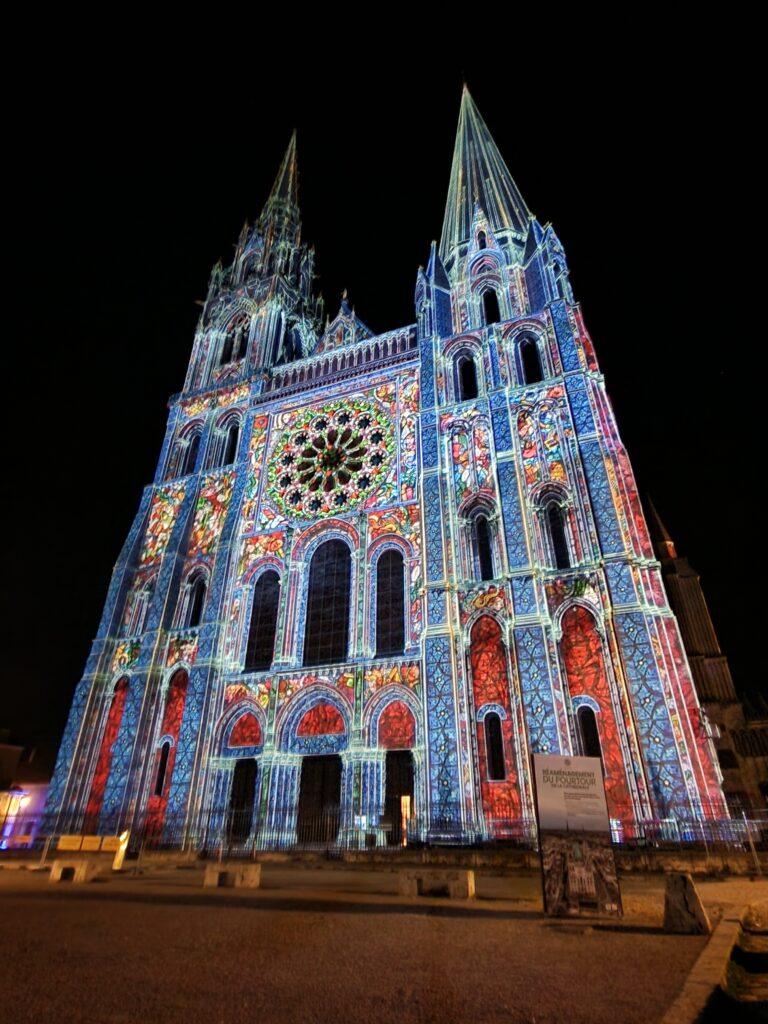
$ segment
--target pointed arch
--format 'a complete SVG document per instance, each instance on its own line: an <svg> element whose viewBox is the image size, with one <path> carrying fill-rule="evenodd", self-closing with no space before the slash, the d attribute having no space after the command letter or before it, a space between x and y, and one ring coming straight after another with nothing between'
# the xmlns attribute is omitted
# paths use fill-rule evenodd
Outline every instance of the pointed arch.
<svg viewBox="0 0 768 1024"><path fill-rule="evenodd" d="M202 440L202 425L185 433L184 440L185 444L181 451L180 464L180 475L185 476L195 472Z"/></svg>
<svg viewBox="0 0 768 1024"><path fill-rule="evenodd" d="M397 547L388 547L379 556L376 561L376 656L381 657L401 653L405 650L405 612L406 608L405 593L405 566L402 552Z"/></svg>
<svg viewBox="0 0 768 1024"><path fill-rule="evenodd" d="M475 559L476 566L479 571L479 578L484 581L492 580L495 576L494 572L490 529L488 519L484 514L480 513L473 518L473 535Z"/></svg>
<svg viewBox="0 0 768 1024"><path fill-rule="evenodd" d="M521 817L521 804L511 712L510 691L507 653L500 624L494 617L484 614L476 619L470 631L470 662L479 762L481 800L487 828L493 835L506 830Z"/></svg>
<svg viewBox="0 0 768 1024"><path fill-rule="evenodd" d="M455 372L456 393L459 401L467 401L477 398L479 393L477 371L474 355L466 350L457 355L454 362Z"/></svg>
<svg viewBox="0 0 768 1024"><path fill-rule="evenodd" d="M495 289L491 287L484 290L482 294L482 299L484 318L484 323L488 326L498 323L501 319L500 307L497 293Z"/></svg>
<svg viewBox="0 0 768 1024"><path fill-rule="evenodd" d="M262 730L260 720L252 710L246 709L234 721L227 737L227 747L232 748L253 748L262 746Z"/></svg>
<svg viewBox="0 0 768 1024"><path fill-rule="evenodd" d="M485 495L470 498L463 511L466 524L463 531L466 573L468 579L487 581L495 579L500 572L501 562L501 553L498 532L498 521L495 515L496 511L493 501Z"/></svg>
<svg viewBox="0 0 768 1024"><path fill-rule="evenodd" d="M156 747L152 773L149 781L151 786L145 818L145 834L156 835L162 831L176 758L179 738L189 684L189 677L186 669L179 669L172 676L169 684L160 731L160 738Z"/></svg>
<svg viewBox="0 0 768 1024"><path fill-rule="evenodd" d="M112 763L113 748L119 733L129 689L129 679L123 675L115 685L107 716L97 759L86 809L83 831L89 833L97 831L104 794Z"/></svg>
<svg viewBox="0 0 768 1024"><path fill-rule="evenodd" d="M273 661L280 593L280 577L275 569L268 569L260 574L254 585L245 661L245 671L259 671L269 669Z"/></svg>
<svg viewBox="0 0 768 1024"><path fill-rule="evenodd" d="M388 749L412 749L416 744L416 720L410 708L403 700L396 699L389 702L379 714L377 725L377 744L379 748Z"/></svg>
<svg viewBox="0 0 768 1024"><path fill-rule="evenodd" d="M279 750L304 754L337 753L347 748L350 725L350 708L345 700L334 687L321 683L316 683L294 695L278 717L276 729L276 745Z"/></svg>
<svg viewBox="0 0 768 1024"><path fill-rule="evenodd" d="M555 568L571 568L571 561L567 539L564 512L562 507L555 497L551 497L544 507L544 513L550 544L550 550L553 557L553 563Z"/></svg>
<svg viewBox="0 0 768 1024"><path fill-rule="evenodd" d="M557 569L569 569L579 564L578 541L575 536L575 528L570 509L570 500L567 490L561 485L547 479L540 487L534 488L531 496L535 506L541 552L545 565Z"/></svg>
<svg viewBox="0 0 768 1024"><path fill-rule="evenodd" d="M204 570L196 570L188 578L184 596L183 625L186 628L198 627L201 622L207 594L207 576Z"/></svg>
<svg viewBox="0 0 768 1024"><path fill-rule="evenodd" d="M382 716L390 704L394 702L402 703L408 710L413 718L415 730L414 739L414 745L418 746L424 742L424 737L421 719L422 712L418 698L414 696L413 690L398 684L388 684L378 689L365 708L363 719L363 731L370 746L375 747L380 746L379 739L379 726Z"/></svg>
<svg viewBox="0 0 768 1024"><path fill-rule="evenodd" d="M321 543L313 553L309 570L303 656L303 665L308 666L329 664L346 660L348 654L349 638L351 566L350 550L345 541L334 538Z"/></svg>
<svg viewBox="0 0 768 1024"><path fill-rule="evenodd" d="M605 780L606 796L610 817L629 822L633 817L632 804L622 748L623 725L614 708L603 642L593 613L582 604L573 604L565 610L560 619L561 632L560 653L573 709L572 728L576 749L584 756L598 756L602 758Z"/></svg>
<svg viewBox="0 0 768 1024"><path fill-rule="evenodd" d="M531 384L538 383L544 380L543 366L537 340L531 335L523 335L518 344L519 359L521 375L521 379L524 384Z"/></svg>

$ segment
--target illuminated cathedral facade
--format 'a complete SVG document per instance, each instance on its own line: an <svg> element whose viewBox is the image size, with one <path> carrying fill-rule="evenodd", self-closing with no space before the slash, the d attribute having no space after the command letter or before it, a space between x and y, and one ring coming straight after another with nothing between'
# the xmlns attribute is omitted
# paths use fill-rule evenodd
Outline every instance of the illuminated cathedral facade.
<svg viewBox="0 0 768 1024"><path fill-rule="evenodd" d="M101 624L72 706L49 795L48 818L52 831L108 834L124 830L171 845L291 846L302 843L370 844L529 838L533 835L532 753L602 756L609 810L617 831L629 836L649 821L727 818L712 739L698 702L676 620L670 609L630 466L557 236L530 213L467 90L462 101L442 235L415 281L415 323L375 336L344 300L335 319L326 318L314 290L314 252L301 241L295 139L291 141L263 211L241 234L232 265L214 267L182 392L173 398L160 458L114 570Z"/></svg>

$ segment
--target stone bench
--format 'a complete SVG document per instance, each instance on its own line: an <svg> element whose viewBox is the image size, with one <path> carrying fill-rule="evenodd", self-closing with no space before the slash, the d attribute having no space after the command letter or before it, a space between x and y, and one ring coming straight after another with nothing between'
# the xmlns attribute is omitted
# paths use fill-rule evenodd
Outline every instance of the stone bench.
<svg viewBox="0 0 768 1024"><path fill-rule="evenodd" d="M400 869L398 883L398 891L401 896L447 896L453 899L470 899L475 897L475 879L474 870L427 868Z"/></svg>
<svg viewBox="0 0 768 1024"><path fill-rule="evenodd" d="M212 863L205 866L204 886L211 887L260 888L261 864L256 864L225 866L219 863Z"/></svg>
<svg viewBox="0 0 768 1024"><path fill-rule="evenodd" d="M70 881L77 883L86 883L94 881L100 874L102 869L102 864L92 859L80 858L59 858L54 860L50 873L49 882L56 883Z"/></svg>

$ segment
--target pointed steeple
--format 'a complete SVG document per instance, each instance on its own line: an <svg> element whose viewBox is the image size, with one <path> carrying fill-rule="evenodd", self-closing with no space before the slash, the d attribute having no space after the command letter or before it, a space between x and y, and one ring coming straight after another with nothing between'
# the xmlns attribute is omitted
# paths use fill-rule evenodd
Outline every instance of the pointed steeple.
<svg viewBox="0 0 768 1024"><path fill-rule="evenodd" d="M258 221L257 226L264 237L271 235L290 236L295 235L294 242L298 242L298 232L300 225L300 217L298 205L298 172L296 138L296 131L294 130L271 190Z"/></svg>
<svg viewBox="0 0 768 1024"><path fill-rule="evenodd" d="M294 130L266 204L265 209L271 204L277 202L295 206L298 204L298 180L297 147L296 143L297 137L296 130Z"/></svg>
<svg viewBox="0 0 768 1024"><path fill-rule="evenodd" d="M473 216L477 203L484 212L489 226L496 235L508 230L525 239L531 215L490 133L465 84L461 105L440 248L440 253L444 262L452 260L458 247L467 243L471 236Z"/></svg>
<svg viewBox="0 0 768 1024"><path fill-rule="evenodd" d="M648 513L647 519L650 535L659 558L664 559L676 559L677 555L674 542L662 520L650 497L646 497L646 506Z"/></svg>

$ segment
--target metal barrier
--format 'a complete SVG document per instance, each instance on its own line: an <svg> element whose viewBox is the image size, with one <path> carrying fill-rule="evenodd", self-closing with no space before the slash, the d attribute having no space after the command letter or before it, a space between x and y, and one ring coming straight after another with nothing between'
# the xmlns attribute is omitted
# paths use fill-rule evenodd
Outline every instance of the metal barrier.
<svg viewBox="0 0 768 1024"><path fill-rule="evenodd" d="M16 819L13 834L4 836L0 849L10 853L40 849L47 844L54 850L60 837L86 834L117 835L130 828L130 851L172 850L206 854L249 855L268 850L341 852L348 850L444 845L484 848L537 849L536 825L532 820L489 816L473 823L461 819L461 807L439 819L415 813L408 820L404 837L399 823L383 817L374 820L361 815L345 816L338 805L312 815L299 815L295 805L271 811L261 818L252 811L233 811L226 807L211 807L200 814L194 827L181 817L167 816L164 821L120 818L99 821L97 828L84 827L83 818L60 816L54 820L37 819L35 832L26 831L23 819ZM669 818L627 822L611 820L614 845L617 850L649 849L690 851L728 848L749 852L768 851L768 811L747 817L717 820Z"/></svg>

